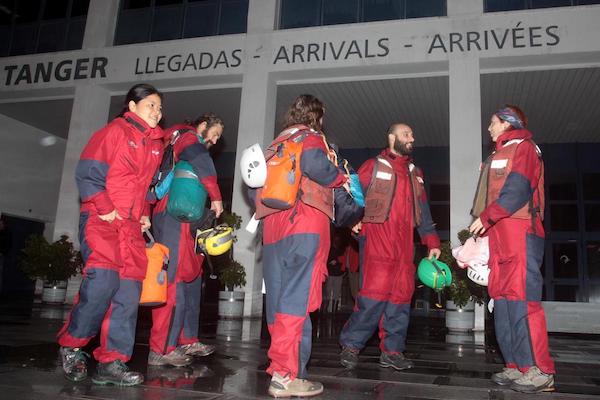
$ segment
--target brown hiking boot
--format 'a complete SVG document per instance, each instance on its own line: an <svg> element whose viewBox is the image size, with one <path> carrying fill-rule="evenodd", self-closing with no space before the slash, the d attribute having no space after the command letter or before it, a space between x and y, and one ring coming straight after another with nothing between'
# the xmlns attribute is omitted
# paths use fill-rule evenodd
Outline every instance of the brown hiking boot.
<svg viewBox="0 0 600 400"><path fill-rule="evenodd" d="M202 342L195 342L195 343L184 345L179 346L183 351L185 355L190 356L198 356L200 357L207 356L215 352L216 348L215 346L201 343Z"/></svg>
<svg viewBox="0 0 600 400"><path fill-rule="evenodd" d="M184 354L184 350L179 347L169 353L165 354L160 354L153 351L150 351L148 358L148 364L152 366L160 366L169 365L177 367L181 367L190 365L193 361L192 357Z"/></svg>
<svg viewBox="0 0 600 400"><path fill-rule="evenodd" d="M308 397L317 395L323 393L323 385L318 382L314 382L298 378L291 380L289 374L282 376L275 372L272 377L268 391L269 395L278 398L295 396Z"/></svg>

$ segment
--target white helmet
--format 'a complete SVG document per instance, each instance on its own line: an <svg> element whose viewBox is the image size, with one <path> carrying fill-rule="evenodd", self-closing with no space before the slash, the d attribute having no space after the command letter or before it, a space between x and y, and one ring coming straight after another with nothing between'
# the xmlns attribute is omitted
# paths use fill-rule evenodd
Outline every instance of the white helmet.
<svg viewBox="0 0 600 400"><path fill-rule="evenodd" d="M488 286L488 281L490 270L487 265L477 264L473 266L469 266L467 270L467 277L477 284L484 286Z"/></svg>
<svg viewBox="0 0 600 400"><path fill-rule="evenodd" d="M267 172L266 162L260 145L257 143L245 149L242 153L240 160L240 166L243 182L251 188L258 188L263 186L266 180Z"/></svg>

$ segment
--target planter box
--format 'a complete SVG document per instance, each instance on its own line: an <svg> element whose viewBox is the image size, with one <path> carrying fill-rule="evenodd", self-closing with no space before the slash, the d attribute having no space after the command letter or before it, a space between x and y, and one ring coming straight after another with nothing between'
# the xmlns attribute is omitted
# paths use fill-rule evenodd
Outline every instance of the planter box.
<svg viewBox="0 0 600 400"><path fill-rule="evenodd" d="M218 314L220 318L243 318L244 302L245 292L233 291L220 291L219 293Z"/></svg>
<svg viewBox="0 0 600 400"><path fill-rule="evenodd" d="M42 303L59 304L64 304L65 300L67 288L67 281L59 281L57 282L44 282L43 286L42 295Z"/></svg>

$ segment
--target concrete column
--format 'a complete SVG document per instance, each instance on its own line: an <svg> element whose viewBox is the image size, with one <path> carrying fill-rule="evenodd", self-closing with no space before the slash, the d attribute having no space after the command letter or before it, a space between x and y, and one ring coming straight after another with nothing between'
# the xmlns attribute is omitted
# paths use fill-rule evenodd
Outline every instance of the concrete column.
<svg viewBox="0 0 600 400"><path fill-rule="evenodd" d="M68 137L63 166L55 224L54 235L55 240L63 234L67 234L78 248L79 244L77 238L78 231L79 195L74 176L76 167L81 151L88 141L92 134L107 123L110 103L110 92L99 86L84 85L76 88L71 117Z"/></svg>
<svg viewBox="0 0 600 400"><path fill-rule="evenodd" d="M276 85L268 70L268 57L270 49L261 46L261 42L269 44L269 40L262 40L262 35L271 32L274 28L277 5L277 0L250 0L248 16L248 33L245 54L246 73L243 78L241 100L239 127L236 152L236 164L232 202L232 211L241 216L243 220L242 228L237 233L237 241L234 247L234 258L244 265L246 274L244 317L260 317L262 313L262 282L263 278L262 267L260 260L261 246L261 239L260 234L251 234L243 229L251 217L251 208L247 199L247 189L241 178L239 167L239 160L243 150L255 143L259 143L263 147L273 139L276 97Z"/></svg>
<svg viewBox="0 0 600 400"><path fill-rule="evenodd" d="M447 2L447 16L455 16L473 14L483 14L483 0L452 0Z"/></svg>
<svg viewBox="0 0 600 400"><path fill-rule="evenodd" d="M470 211L477 183L482 155L481 106L479 59L475 57L456 56L449 60L449 79L450 151L450 239L454 246L458 244L457 233L461 230L468 227L471 221ZM482 329L485 323L484 314L481 309L475 315L475 325L476 329Z"/></svg>
<svg viewBox="0 0 600 400"><path fill-rule="evenodd" d="M84 38L82 46L83 49L92 48L98 48L112 46L115 32L119 7L119 0L91 0L89 5L85 30Z"/></svg>
<svg viewBox="0 0 600 400"><path fill-rule="evenodd" d="M470 211L477 183L482 155L481 107L479 58L457 58L450 59L449 64L450 150L450 238L453 244L457 243L457 232L468 227L471 221Z"/></svg>

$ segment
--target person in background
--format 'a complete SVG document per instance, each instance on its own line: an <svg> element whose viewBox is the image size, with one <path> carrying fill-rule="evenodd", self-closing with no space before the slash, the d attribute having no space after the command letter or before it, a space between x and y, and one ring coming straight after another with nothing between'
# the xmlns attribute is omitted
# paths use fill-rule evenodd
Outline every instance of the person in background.
<svg viewBox="0 0 600 400"><path fill-rule="evenodd" d="M346 247L344 238L341 232L336 230L334 233L332 243L327 262L328 276L325 285L324 308L329 312L337 311L341 306L342 285L346 267L344 261L345 247Z"/></svg>
<svg viewBox="0 0 600 400"><path fill-rule="evenodd" d="M98 362L96 375L92 378L94 383L130 386L143 382L143 374L129 370L125 363L130 359L133 350L138 307L142 282L146 274L147 260L142 230L150 228L150 204L146 201L152 179L162 159L163 147L163 131L158 125L162 117L162 94L150 84L137 84L128 91L121 114L93 135L82 152L75 173L81 201L79 238L84 264L82 284L66 323L58 333L59 350L65 377L73 381L81 381L87 377L86 354L81 349L100 331L100 346L92 352Z"/></svg>
<svg viewBox="0 0 600 400"><path fill-rule="evenodd" d="M355 304L355 309L341 332L340 341L342 348L340 359L342 365L349 369L357 367L359 353L378 326L381 352L379 366L401 370L413 367L413 363L404 357L410 310L410 305L414 290L416 268L413 263L413 231L416 226L421 240L429 248L429 258L438 258L440 254L440 241L434 226L427 201L422 173L412 162L411 156L414 142L413 130L406 123L393 123L387 131L388 147L375 158L366 161L358 171L360 181L365 191L365 213L362 223L355 227L354 231L360 230L361 285Z"/></svg>
<svg viewBox="0 0 600 400"><path fill-rule="evenodd" d="M544 229L542 221L544 213L544 168L540 150L533 141L531 132L527 130L527 118L521 109L511 104L493 113L488 129L496 149L482 166L472 214L476 218L469 228L471 233L477 235L486 234L489 238L490 257L488 263L490 269L488 292L494 303L495 333L506 365L502 371L492 375L492 381L499 385L506 385L519 392L532 393L554 390L554 362L549 353L545 314L541 304L543 280L540 270L544 257Z"/></svg>
<svg viewBox="0 0 600 400"><path fill-rule="evenodd" d="M351 294L354 300L356 300L359 288L359 256L358 241L351 235L345 250L344 256L344 260L345 270L348 271L348 278Z"/></svg>
<svg viewBox="0 0 600 400"><path fill-rule="evenodd" d="M208 356L216 350L214 346L202 343L198 338L202 281L202 267L204 255L195 251L195 235L189 223L180 222L167 212L167 205L169 198L169 193L157 203L153 213L153 230L156 240L170 248L170 254L167 272L167 303L152 309L152 326L150 334L148 364L153 366L170 365L178 367L188 365L193 361L192 356ZM217 143L223 133L224 122L214 113L209 112L200 116L192 122L176 125L167 129L166 137L174 139L173 152L175 162L180 160L188 162L206 189L211 201L211 209L217 218L222 214L223 208L221 193L217 183L217 176L214 164L208 149Z"/></svg>

